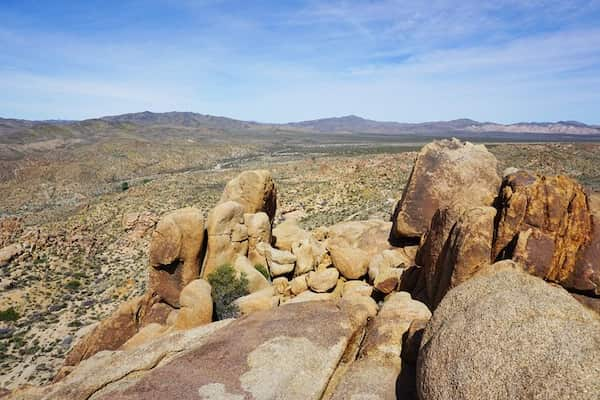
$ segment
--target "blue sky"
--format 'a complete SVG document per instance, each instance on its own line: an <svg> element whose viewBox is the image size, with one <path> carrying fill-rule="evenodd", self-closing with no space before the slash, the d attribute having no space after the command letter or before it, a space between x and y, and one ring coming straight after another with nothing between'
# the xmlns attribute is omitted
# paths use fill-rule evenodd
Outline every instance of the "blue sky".
<svg viewBox="0 0 600 400"><path fill-rule="evenodd" d="M0 116L33 119L77 119L139 111L189 111L269 122L282 122L354 114L374 119L413 122L462 118L503 122L571 120L600 124L600 0L582 1L522 0L334 1L119 0L56 1L0 0Z"/></svg>

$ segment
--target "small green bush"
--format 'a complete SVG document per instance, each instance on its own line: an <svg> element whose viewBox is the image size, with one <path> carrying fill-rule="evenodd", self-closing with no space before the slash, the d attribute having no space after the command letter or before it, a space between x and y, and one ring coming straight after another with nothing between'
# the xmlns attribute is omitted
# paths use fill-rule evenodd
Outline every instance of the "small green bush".
<svg viewBox="0 0 600 400"><path fill-rule="evenodd" d="M249 294L248 285L248 280L243 272L238 280L235 269L230 265L226 264L219 267L207 277L212 289L212 296L215 307L215 313L218 320L237 317L239 314L239 309L233 302L238 298Z"/></svg>
<svg viewBox="0 0 600 400"><path fill-rule="evenodd" d="M20 317L19 313L12 307L9 308L1 311L0 312L0 321L15 321L19 319Z"/></svg>
<svg viewBox="0 0 600 400"><path fill-rule="evenodd" d="M121 185L121 190L124 191L125 191L129 189L129 183L127 182L122 182Z"/></svg>
<svg viewBox="0 0 600 400"><path fill-rule="evenodd" d="M66 287L70 290L77 290L80 288L81 284L82 283L78 280L74 279L67 282Z"/></svg>
<svg viewBox="0 0 600 400"><path fill-rule="evenodd" d="M257 264L253 267L258 271L268 280L270 280L270 276L269 272L265 266L261 264Z"/></svg>

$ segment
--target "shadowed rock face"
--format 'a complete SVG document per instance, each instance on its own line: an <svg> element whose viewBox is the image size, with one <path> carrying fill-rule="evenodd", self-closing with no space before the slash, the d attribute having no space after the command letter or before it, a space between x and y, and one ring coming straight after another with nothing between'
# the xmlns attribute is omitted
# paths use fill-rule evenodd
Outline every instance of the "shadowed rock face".
<svg viewBox="0 0 600 400"><path fill-rule="evenodd" d="M433 217L430 228L424 237L423 242L417 253L416 263L422 266L426 290L430 306L435 308L449 289L458 285L471 277L480 267L491 263L491 251L496 211L493 207L478 207L467 210L459 216L453 210L447 209L439 210Z"/></svg>
<svg viewBox="0 0 600 400"><path fill-rule="evenodd" d="M408 182L394 212L391 239L395 241L401 241L409 239L418 239L429 227L430 222L436 211L441 208L450 208L458 211L467 208L492 205L501 181L496 171L497 162L494 156L482 145L475 145L454 139L433 142L423 147L418 155Z"/></svg>
<svg viewBox="0 0 600 400"><path fill-rule="evenodd" d="M600 391L600 320L597 315L586 309L563 289L524 272L513 261L502 261L481 270L471 279L451 290L438 306L424 332L417 367L417 386L420 400L513 399L597 399Z"/></svg>
<svg viewBox="0 0 600 400"><path fill-rule="evenodd" d="M505 177L500 193L498 204L499 213L493 250L496 259L511 258L521 263L530 273L558 283L569 289L573 289L600 294L600 208L590 202L583 188L573 180L565 176L545 177L535 177L523 171Z"/></svg>
<svg viewBox="0 0 600 400"><path fill-rule="evenodd" d="M181 291L188 283L197 278L200 272L200 254L204 239L204 219L200 210L193 208L184 208L167 214L161 218L153 235L149 255L150 264L149 273L149 291L157 294L167 303L175 307L179 307L179 296Z"/></svg>

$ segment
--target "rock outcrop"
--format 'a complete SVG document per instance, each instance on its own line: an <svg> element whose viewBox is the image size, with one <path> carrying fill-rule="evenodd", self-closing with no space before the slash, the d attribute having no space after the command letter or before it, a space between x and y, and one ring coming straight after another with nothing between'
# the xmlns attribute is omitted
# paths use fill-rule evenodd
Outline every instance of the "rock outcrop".
<svg viewBox="0 0 600 400"><path fill-rule="evenodd" d="M231 201L235 201L243 207L245 213L254 213L265 212L272 222L276 211L277 195L276 188L270 172L266 170L256 170L254 171L247 171L243 172L227 184L219 203L225 203Z"/></svg>
<svg viewBox="0 0 600 400"><path fill-rule="evenodd" d="M238 256L246 256L248 253L248 230L244 222L244 207L240 204L234 201L228 201L218 205L209 213L207 221L207 248L201 275L204 279L219 267L226 264L232 265Z"/></svg>
<svg viewBox="0 0 600 400"><path fill-rule="evenodd" d="M340 307L331 302L305 302L279 307L271 311L257 312L235 321L222 321L190 330L170 334L129 351L103 352L86 361L75 371L60 382L41 390L31 389L12 398L29 399L91 399L146 399L150 398L205 399L223 398L232 399L271 399L280 398L305 400L320 399L328 390L331 378L350 349L357 348L368 318L359 306Z"/></svg>
<svg viewBox="0 0 600 400"><path fill-rule="evenodd" d="M403 338L413 320L426 320L430 318L431 314L427 307L422 303L411 299L410 294L405 292L397 292L387 296L380 311L369 326L356 359L350 366L335 389L335 395L331 398L340 400L347 399L396 399L397 387L402 368L401 354ZM399 382L403 385L411 384L408 382Z"/></svg>
<svg viewBox="0 0 600 400"><path fill-rule="evenodd" d="M482 145L477 145L452 139L432 142L423 147L419 153L401 199L396 206L392 221L391 239L395 241L418 239L429 227L431 219L439 208L450 208L458 211L467 208L492 205L500 184L500 178L496 173L497 162L494 156Z"/></svg>
<svg viewBox="0 0 600 400"><path fill-rule="evenodd" d="M594 210L590 209L590 203L584 189L572 179L563 176L547 177L537 177L523 171L519 171L504 178L498 201L499 215L493 248L495 259L511 258L522 264L528 272L548 280L556 282L567 288L600 295L600 219L600 208Z"/></svg>
<svg viewBox="0 0 600 400"><path fill-rule="evenodd" d="M416 263L421 266L429 305L434 308L440 301L449 289L456 286L469 278L481 267L489 264L492 260L492 245L494 230L494 219L497 211L492 207L478 207L464 211L460 216L453 210L447 208L438 210L431 221L431 225L424 237L416 257Z"/></svg>
<svg viewBox="0 0 600 400"><path fill-rule="evenodd" d="M163 301L174 307L179 307L179 298L181 291L188 283L197 278L200 272L200 254L204 239L204 219L201 211L194 208L184 208L167 214L161 218L152 236L149 254L150 265L148 283L149 291L158 294Z"/></svg>
<svg viewBox="0 0 600 400"><path fill-rule="evenodd" d="M562 288L550 285L538 278L525 273L513 261L503 261L482 269L473 277L450 291L438 306L424 332L417 366L417 384L420 400L450 399L461 400L489 398L524 399L536 398L553 399L597 399L600 392L600 319L581 305Z"/></svg>
<svg viewBox="0 0 600 400"><path fill-rule="evenodd" d="M212 322L213 310L213 301L211 295L211 287L209 283L202 279L195 279L185 286L181 292L179 301L181 308L177 311L177 315L174 324L175 329L189 329Z"/></svg>

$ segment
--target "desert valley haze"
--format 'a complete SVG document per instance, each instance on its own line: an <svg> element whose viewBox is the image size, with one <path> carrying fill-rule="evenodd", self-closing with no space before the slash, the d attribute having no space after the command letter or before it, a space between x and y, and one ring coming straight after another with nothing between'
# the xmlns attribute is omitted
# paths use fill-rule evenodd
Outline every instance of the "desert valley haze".
<svg viewBox="0 0 600 400"><path fill-rule="evenodd" d="M600 400L600 4L593 0L528 2L371 0L335 1L135 0L44 3L6 0L0 8L0 400L181 399L218 400L412 400L547 399Z"/></svg>

